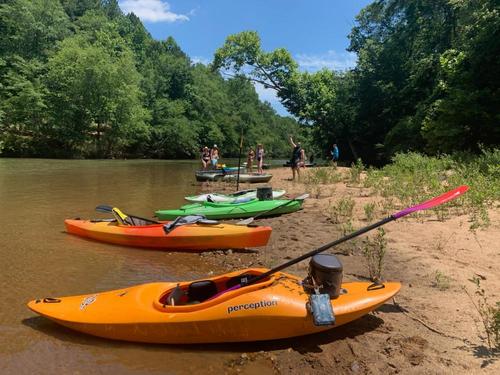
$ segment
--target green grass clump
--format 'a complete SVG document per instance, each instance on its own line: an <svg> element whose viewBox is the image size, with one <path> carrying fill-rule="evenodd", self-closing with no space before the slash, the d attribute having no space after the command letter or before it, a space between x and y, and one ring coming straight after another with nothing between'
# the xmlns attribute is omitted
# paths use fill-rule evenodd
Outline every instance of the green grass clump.
<svg viewBox="0 0 500 375"><path fill-rule="evenodd" d="M490 303L487 297L484 289L481 285L481 278L474 276L469 280L476 286L475 294L477 298L476 301L464 287L464 289L471 300L481 319L486 337L486 341L491 354L498 354L500 351L500 300L495 303Z"/></svg>
<svg viewBox="0 0 500 375"><path fill-rule="evenodd" d="M346 197L340 199L334 204L330 206L329 212L331 221L335 224L338 224L346 222L351 221L353 217L353 212L355 204L354 200L350 197Z"/></svg>
<svg viewBox="0 0 500 375"><path fill-rule="evenodd" d="M376 204L372 202L370 203L368 203L363 206L365 215L368 222L372 222L374 218L376 208Z"/></svg>
<svg viewBox="0 0 500 375"><path fill-rule="evenodd" d="M438 270L436 271L435 271L431 285L441 291L444 291L449 289L450 288L451 278L442 272Z"/></svg>
<svg viewBox="0 0 500 375"><path fill-rule="evenodd" d="M304 177L304 182L306 186L307 191L315 198L319 198L321 195L321 193L324 189L323 185L336 183L342 180L342 175L338 172L336 167L324 167L320 168L312 168L307 170Z"/></svg>
<svg viewBox="0 0 500 375"><path fill-rule="evenodd" d="M367 238L364 242L362 253L365 259L368 270L369 276L372 281L377 282L382 280L382 274L385 256L387 248L387 240L385 237L385 232L383 228L378 228L376 234L373 239Z"/></svg>
<svg viewBox="0 0 500 375"><path fill-rule="evenodd" d="M350 169L350 178L349 182L352 184L359 184L361 179L361 174L364 170L365 168L363 164L361 159L358 158L356 162L357 163L352 163Z"/></svg>

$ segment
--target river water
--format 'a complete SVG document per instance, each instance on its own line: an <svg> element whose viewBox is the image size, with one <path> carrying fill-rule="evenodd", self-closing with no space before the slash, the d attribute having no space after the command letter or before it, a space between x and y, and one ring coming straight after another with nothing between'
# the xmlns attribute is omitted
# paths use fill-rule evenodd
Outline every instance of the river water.
<svg viewBox="0 0 500 375"><path fill-rule="evenodd" d="M99 204L111 204L138 216L151 217L155 209L181 206L185 195L199 192L200 188L194 181L193 173L199 165L193 161L0 159L0 374L154 374L221 373L224 369L224 363L236 356L232 348L221 346L182 346L150 345L116 342L92 337L77 333L37 316L26 308L26 302L38 297L72 295L96 292L148 282L164 280L182 280L204 277L207 271L202 258L196 254L174 253L136 249L98 243L71 236L64 232L64 219L75 217L88 218L105 216L95 212L94 207Z"/></svg>

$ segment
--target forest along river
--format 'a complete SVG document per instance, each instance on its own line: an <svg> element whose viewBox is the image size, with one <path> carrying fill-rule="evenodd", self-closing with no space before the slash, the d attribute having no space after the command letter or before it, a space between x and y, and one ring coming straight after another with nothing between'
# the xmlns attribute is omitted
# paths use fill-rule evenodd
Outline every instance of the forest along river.
<svg viewBox="0 0 500 375"><path fill-rule="evenodd" d="M134 344L101 339L77 333L37 316L26 308L26 302L34 298L83 294L121 288L141 283L165 280L182 280L205 277L208 271L198 254L175 253L131 248L98 243L64 233L64 219L78 217L85 218L106 217L93 211L97 204L111 204L137 216L152 217L155 209L177 207L184 203L183 196L199 192L200 187L194 180L194 172L198 167L197 161L107 160L0 159L0 257L1 261L0 284L2 292L0 302L0 374L98 373L137 374L176 373L220 373L229 358L235 358L229 346L177 346Z"/></svg>

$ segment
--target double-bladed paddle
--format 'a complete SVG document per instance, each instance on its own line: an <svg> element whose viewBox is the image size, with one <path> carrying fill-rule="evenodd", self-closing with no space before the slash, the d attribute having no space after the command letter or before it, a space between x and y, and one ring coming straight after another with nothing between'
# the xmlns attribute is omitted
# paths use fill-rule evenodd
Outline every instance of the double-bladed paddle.
<svg viewBox="0 0 500 375"><path fill-rule="evenodd" d="M470 188L464 185L443 194L430 200L408 208L393 214L386 218L378 222L365 227L358 230L341 238L324 245L301 256L276 267L260 275L253 277L222 292L212 298L229 291L238 289L245 286L255 283L268 277L275 273L280 271L303 260L313 256L339 244L349 240L390 222L412 213L415 212L429 209L448 202L460 196Z"/></svg>
<svg viewBox="0 0 500 375"><path fill-rule="evenodd" d="M248 218L238 222L237 225L248 225L253 222L256 218L263 216L267 216L272 212L278 209L286 206L290 204L295 201L301 201L307 199L309 196L309 194L304 194L300 196L299 196L273 208L267 211L259 213L259 214L253 217Z"/></svg>
<svg viewBox="0 0 500 375"><path fill-rule="evenodd" d="M137 219L154 224L161 224L160 222L150 219L143 218L135 215L125 214L118 209L108 205L98 205L95 209L96 211L104 213L112 213L115 217L119 221L125 224L130 224L125 220L128 218L135 219L133 218ZM134 225L134 223L131 224Z"/></svg>

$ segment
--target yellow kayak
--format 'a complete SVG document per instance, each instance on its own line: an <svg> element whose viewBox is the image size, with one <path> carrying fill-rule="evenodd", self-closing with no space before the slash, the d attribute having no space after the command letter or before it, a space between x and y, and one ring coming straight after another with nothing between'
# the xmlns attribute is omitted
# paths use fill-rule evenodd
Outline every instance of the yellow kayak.
<svg viewBox="0 0 500 375"><path fill-rule="evenodd" d="M388 282L376 287L366 282L348 282L342 284L343 292L338 298L330 300L335 317L335 325L317 327L308 308L308 295L301 284L301 279L292 275L279 272L259 282L235 290L227 290L240 282L242 277L262 274L267 269L245 269L202 280L175 283L171 282L150 283L117 290L77 296L33 300L27 304L31 310L64 326L88 334L110 339L151 343L164 343L175 344L253 341L277 339L305 335L330 329L350 322L370 312L394 296L401 289L398 282Z"/></svg>

